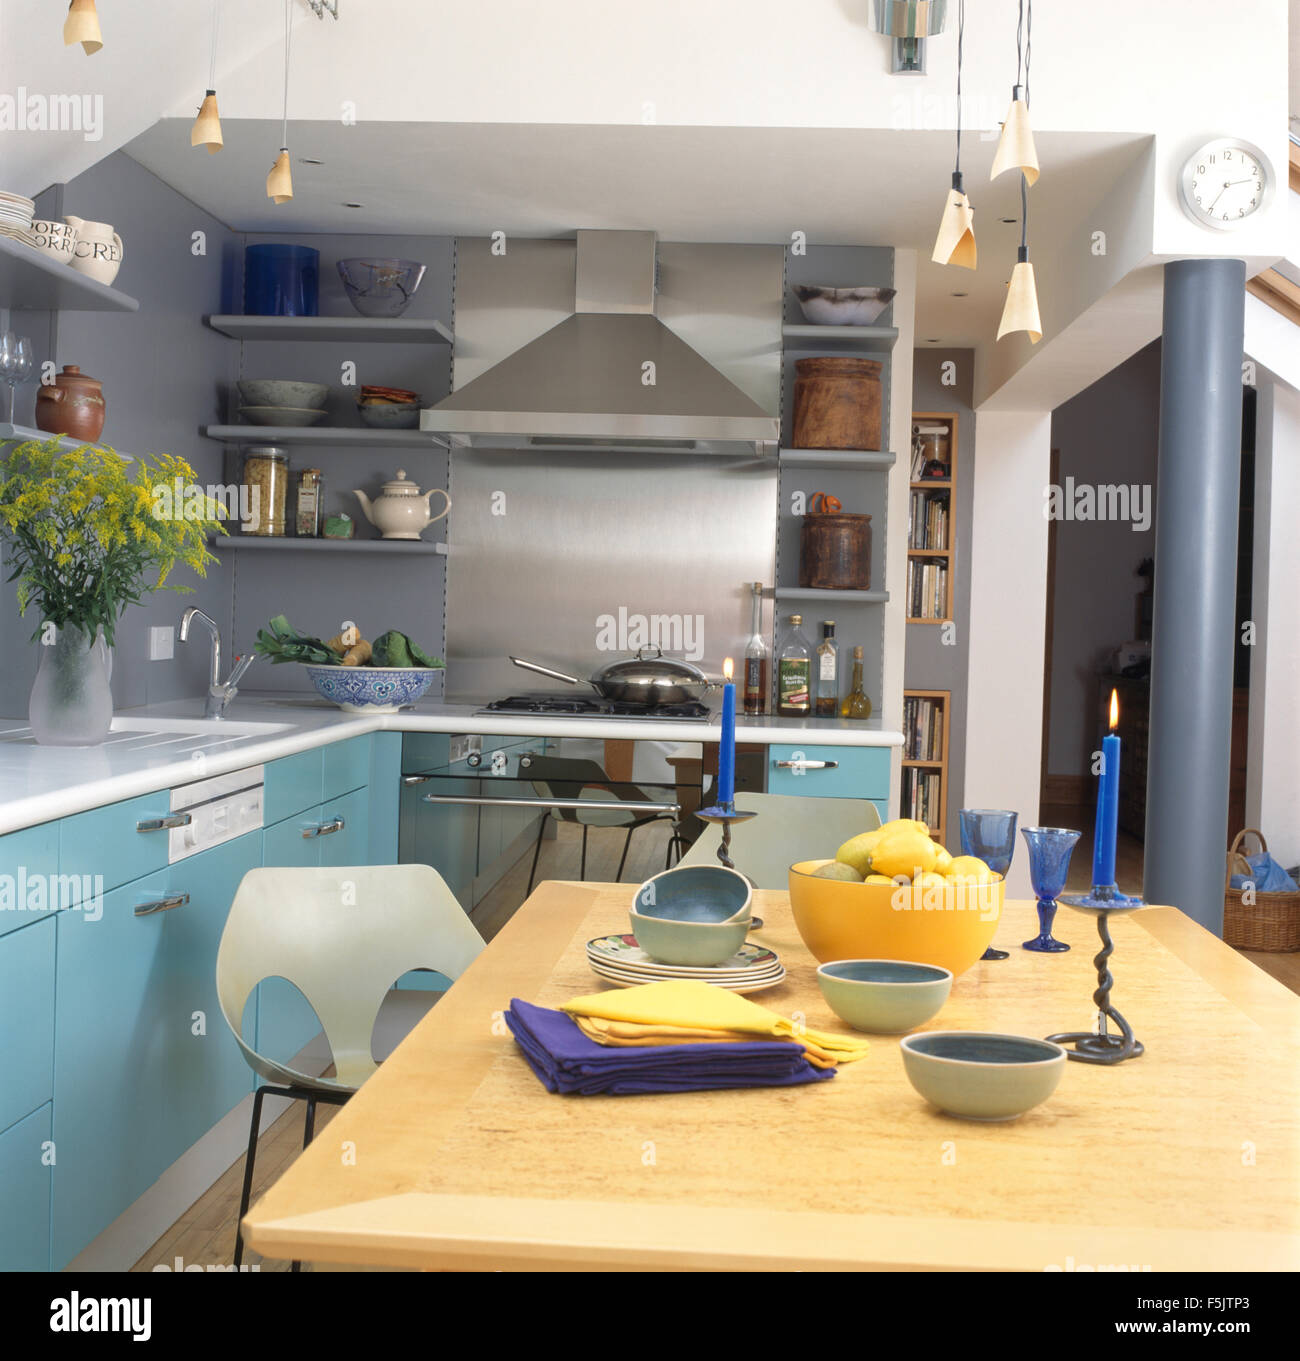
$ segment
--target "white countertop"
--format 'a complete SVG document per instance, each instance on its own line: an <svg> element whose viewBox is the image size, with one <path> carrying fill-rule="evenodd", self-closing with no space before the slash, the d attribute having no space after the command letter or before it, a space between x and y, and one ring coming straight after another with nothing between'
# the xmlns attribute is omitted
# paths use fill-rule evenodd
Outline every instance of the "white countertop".
<svg viewBox="0 0 1300 1361"><path fill-rule="evenodd" d="M315 697L242 693L229 707L227 724L208 722L199 733L147 733L149 722L200 718L202 700L178 701L121 712L114 721L130 722L134 732L115 731L104 745L87 748L46 747L35 743L22 720L0 720L0 834L211 776L282 758L311 748L376 731L470 733L486 735L572 737L705 743L718 741L721 722L716 712L708 722L485 714L476 705L422 702L397 714L368 716L350 715ZM738 743L901 747L903 734L883 729L876 718L863 723L835 719L737 718ZM237 731L240 724L284 724L279 730Z"/></svg>

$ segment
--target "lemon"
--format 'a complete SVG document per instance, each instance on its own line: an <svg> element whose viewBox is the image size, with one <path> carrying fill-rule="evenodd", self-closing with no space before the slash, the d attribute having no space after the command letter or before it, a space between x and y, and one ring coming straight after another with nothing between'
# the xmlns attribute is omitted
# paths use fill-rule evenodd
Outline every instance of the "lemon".
<svg viewBox="0 0 1300 1361"><path fill-rule="evenodd" d="M981 884L992 882L993 875L986 863L974 856L963 855L952 860L948 875L960 882Z"/></svg>
<svg viewBox="0 0 1300 1361"><path fill-rule="evenodd" d="M894 886L895 881L887 876L879 874L869 874L864 882L869 883Z"/></svg>
<svg viewBox="0 0 1300 1361"><path fill-rule="evenodd" d="M945 890L948 886L949 880L940 873L932 871L924 872L913 880L913 887L918 887L923 890L932 889Z"/></svg>
<svg viewBox="0 0 1300 1361"><path fill-rule="evenodd" d="M829 861L812 872L813 877L859 883L863 881L863 875L855 868L849 864L836 861Z"/></svg>
<svg viewBox="0 0 1300 1361"><path fill-rule="evenodd" d="M954 859L949 851L943 847L939 847L934 869L935 873L946 876L951 873Z"/></svg>
<svg viewBox="0 0 1300 1361"><path fill-rule="evenodd" d="M931 838L915 829L900 829L892 831L877 842L871 854L869 867L872 872L889 876L904 875L914 876L934 869L939 849Z"/></svg>
<svg viewBox="0 0 1300 1361"><path fill-rule="evenodd" d="M837 862L850 866L862 876L866 875L869 869L871 853L886 829L880 828L855 836L841 845L834 858Z"/></svg>

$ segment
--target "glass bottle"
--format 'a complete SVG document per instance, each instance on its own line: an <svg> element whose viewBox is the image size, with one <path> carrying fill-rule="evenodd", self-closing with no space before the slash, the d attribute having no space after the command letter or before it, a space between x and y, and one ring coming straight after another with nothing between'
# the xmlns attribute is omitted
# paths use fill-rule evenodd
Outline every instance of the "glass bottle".
<svg viewBox="0 0 1300 1361"><path fill-rule="evenodd" d="M743 709L746 715L764 715L767 710L770 682L770 651L762 632L761 616L762 608L762 582L754 582L752 588L751 635L746 646L744 657Z"/></svg>
<svg viewBox="0 0 1300 1361"><path fill-rule="evenodd" d="M835 717L839 709L838 645L834 637L835 621L822 621L823 638L817 649L816 678L816 697L815 712L818 717Z"/></svg>
<svg viewBox="0 0 1300 1361"><path fill-rule="evenodd" d="M320 469L306 468L300 473L297 495L295 520L298 537L319 537L321 528L322 476Z"/></svg>
<svg viewBox="0 0 1300 1361"><path fill-rule="evenodd" d="M863 688L863 648L856 645L853 649L853 660L851 688L840 707L840 717L865 720L870 718L873 712L872 705Z"/></svg>
<svg viewBox="0 0 1300 1361"><path fill-rule="evenodd" d="M796 717L808 717L811 711L810 687L812 671L812 647L802 631L802 615L794 614L789 617L789 630L779 654L777 669L777 712L779 716Z"/></svg>

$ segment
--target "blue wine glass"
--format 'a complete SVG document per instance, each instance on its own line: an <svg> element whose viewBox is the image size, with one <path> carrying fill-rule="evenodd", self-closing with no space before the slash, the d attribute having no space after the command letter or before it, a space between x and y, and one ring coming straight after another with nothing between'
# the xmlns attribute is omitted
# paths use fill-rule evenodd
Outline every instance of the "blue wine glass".
<svg viewBox="0 0 1300 1361"><path fill-rule="evenodd" d="M1011 810L965 809L960 811L960 835L963 854L977 857L1005 879L1014 854L1017 814ZM1008 959L1009 953L990 946L980 958L988 960Z"/></svg>
<svg viewBox="0 0 1300 1361"><path fill-rule="evenodd" d="M1067 951L1072 947L1053 938L1051 931L1057 909L1057 898L1064 887L1073 848L1081 836L1081 832L1069 829L1032 827L1021 829L1028 848L1031 881L1037 898L1037 908L1040 924L1040 934L1034 939L1023 943L1023 949L1035 952L1054 953Z"/></svg>

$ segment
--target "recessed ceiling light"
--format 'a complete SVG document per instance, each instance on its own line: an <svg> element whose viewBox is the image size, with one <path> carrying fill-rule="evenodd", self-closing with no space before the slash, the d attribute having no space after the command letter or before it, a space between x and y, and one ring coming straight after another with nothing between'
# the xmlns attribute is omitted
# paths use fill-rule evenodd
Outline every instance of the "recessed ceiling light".
<svg viewBox="0 0 1300 1361"><path fill-rule="evenodd" d="M322 160L315 158L303 157L299 159L301 164L318 166L323 164Z"/></svg>

